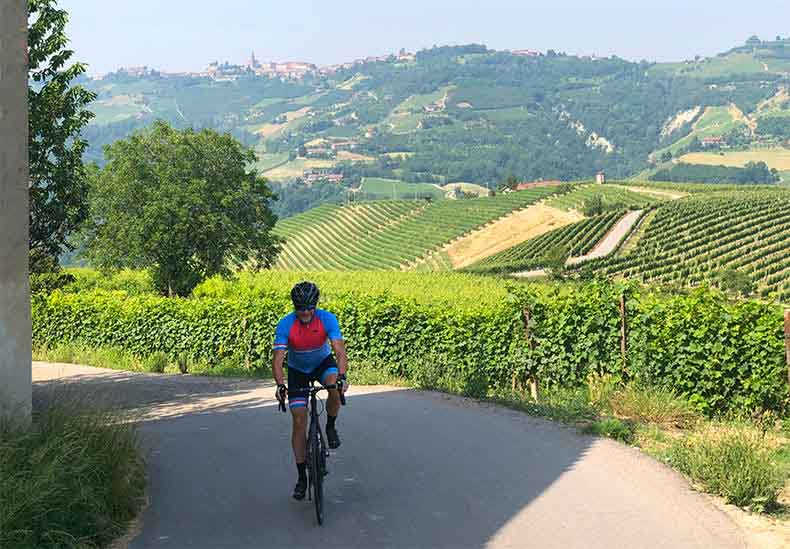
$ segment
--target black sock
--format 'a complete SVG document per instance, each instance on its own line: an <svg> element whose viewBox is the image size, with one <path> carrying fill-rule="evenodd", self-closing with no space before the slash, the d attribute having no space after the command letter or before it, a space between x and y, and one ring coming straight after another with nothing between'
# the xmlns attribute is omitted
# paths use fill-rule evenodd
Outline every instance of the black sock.
<svg viewBox="0 0 790 549"><path fill-rule="evenodd" d="M300 482L302 481L306 481L306 463L298 463L296 464L298 471L298 477Z"/></svg>
<svg viewBox="0 0 790 549"><path fill-rule="evenodd" d="M332 416L327 414L327 421L326 428L329 429L334 429L335 427L335 423L337 416Z"/></svg>

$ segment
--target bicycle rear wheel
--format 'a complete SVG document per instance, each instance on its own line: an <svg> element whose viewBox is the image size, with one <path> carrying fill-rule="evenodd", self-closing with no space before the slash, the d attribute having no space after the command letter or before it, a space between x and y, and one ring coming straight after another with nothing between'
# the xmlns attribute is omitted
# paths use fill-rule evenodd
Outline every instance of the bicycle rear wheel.
<svg viewBox="0 0 790 549"><path fill-rule="evenodd" d="M321 447L319 429L317 422L311 426L310 433L311 459L310 468L312 477L311 481L313 492L313 496L316 512L316 517L319 525L323 525L323 478L324 474L323 459L323 453Z"/></svg>

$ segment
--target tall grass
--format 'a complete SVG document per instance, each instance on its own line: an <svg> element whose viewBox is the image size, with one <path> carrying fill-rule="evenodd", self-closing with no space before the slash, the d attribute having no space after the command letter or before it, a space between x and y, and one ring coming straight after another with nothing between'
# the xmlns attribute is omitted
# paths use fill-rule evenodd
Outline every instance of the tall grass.
<svg viewBox="0 0 790 549"><path fill-rule="evenodd" d="M722 496L730 503L759 510L769 510L776 506L778 496L783 484L783 473L775 462L771 452L755 429L731 424L710 424L691 435L675 441L671 447L668 456L671 463L697 483L707 492Z"/></svg>
<svg viewBox="0 0 790 549"><path fill-rule="evenodd" d="M127 524L135 515L142 503L145 483L144 466L136 432L132 424L106 411L87 409L84 403L62 399L43 410L35 412L31 426L23 427L6 421L0 424L0 548L88 548L104 546L124 532Z"/></svg>

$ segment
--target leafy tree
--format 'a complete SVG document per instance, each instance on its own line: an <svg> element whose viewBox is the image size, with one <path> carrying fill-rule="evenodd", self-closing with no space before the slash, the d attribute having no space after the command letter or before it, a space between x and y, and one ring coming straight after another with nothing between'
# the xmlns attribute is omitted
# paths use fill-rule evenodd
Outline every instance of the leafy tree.
<svg viewBox="0 0 790 549"><path fill-rule="evenodd" d="M56 0L29 0L28 55L28 86L30 198L29 236L30 266L32 272L43 272L57 268L57 257L65 248L71 249L66 237L84 221L88 211L86 201L88 186L82 155L87 145L80 137L80 131L94 115L84 108L97 96L80 86L71 86L72 81L87 70L83 63L68 64L73 52L66 48L68 41L64 30L68 19L67 11L56 8Z"/></svg>
<svg viewBox="0 0 790 549"><path fill-rule="evenodd" d="M90 217L86 225L86 240L89 258L100 268L150 268L155 287L163 294L185 296L204 278L217 274L228 275L232 269L251 262L253 267L269 267L275 259L279 241L271 232L276 220L269 206L273 196L265 180L246 168L254 159L254 153L227 134L221 135L212 130L177 130L159 120L147 131L140 131L105 148L106 166L101 170L95 168L92 176Z"/></svg>
<svg viewBox="0 0 790 549"><path fill-rule="evenodd" d="M736 293L744 297L754 293L755 286L748 274L731 268L726 268L719 275L719 285L722 290Z"/></svg>
<svg viewBox="0 0 790 549"><path fill-rule="evenodd" d="M565 266L569 253L567 249L558 245L552 247L546 251L542 262L550 278L557 280L558 279L562 279L565 272Z"/></svg>
<svg viewBox="0 0 790 549"><path fill-rule="evenodd" d="M597 194L585 200L584 204L583 209L585 216L594 216L599 215L603 213L604 209L603 201L601 195Z"/></svg>

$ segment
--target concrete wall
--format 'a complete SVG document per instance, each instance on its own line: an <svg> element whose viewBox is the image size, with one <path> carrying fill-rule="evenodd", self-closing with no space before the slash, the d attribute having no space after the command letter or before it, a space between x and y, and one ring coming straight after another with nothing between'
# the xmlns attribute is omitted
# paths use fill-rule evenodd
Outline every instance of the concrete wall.
<svg viewBox="0 0 790 549"><path fill-rule="evenodd" d="M31 364L31 324L28 276L28 215L27 126L27 48L26 44L27 22L25 0L0 0L0 416L12 415L29 419L31 408L32 369Z"/></svg>

